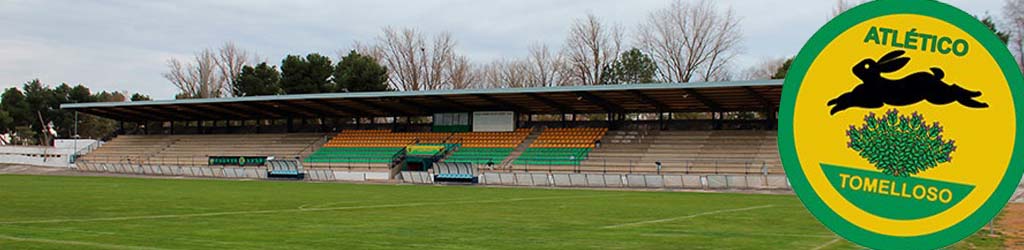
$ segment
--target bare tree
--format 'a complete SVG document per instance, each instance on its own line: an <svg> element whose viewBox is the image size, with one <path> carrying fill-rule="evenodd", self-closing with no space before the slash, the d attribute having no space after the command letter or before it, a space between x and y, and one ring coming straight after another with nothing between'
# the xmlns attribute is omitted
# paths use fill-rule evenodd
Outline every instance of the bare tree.
<svg viewBox="0 0 1024 250"><path fill-rule="evenodd" d="M442 32L433 39L433 45L431 50L421 50L421 57L426 63L427 67L424 72L427 77L424 82L424 86L426 90L436 89L440 89L446 84L450 84L449 80L450 72L446 71L450 66L456 57L454 51L456 44L450 33L446 32Z"/></svg>
<svg viewBox="0 0 1024 250"><path fill-rule="evenodd" d="M836 17L852 8L864 3L864 0L837 0L836 4L833 8L829 20Z"/></svg>
<svg viewBox="0 0 1024 250"><path fill-rule="evenodd" d="M527 58L504 58L495 60L476 69L474 74L480 85L473 87L500 88L541 87L566 85L573 81L566 77L564 60L560 54L552 53L546 45L536 44L529 46Z"/></svg>
<svg viewBox="0 0 1024 250"><path fill-rule="evenodd" d="M452 89L462 89L473 88L477 81L479 80L473 65L467 57L463 56L456 56L448 66L445 71L447 71L449 75L449 81Z"/></svg>
<svg viewBox="0 0 1024 250"><path fill-rule="evenodd" d="M234 82L244 66L253 64L256 58L255 54L239 49L233 42L227 42L215 52L209 49L205 49L195 54L192 62L184 62L178 59L174 58L168 60L169 71L162 75L181 91L177 98L216 98L226 96L233 92Z"/></svg>
<svg viewBox="0 0 1024 250"><path fill-rule="evenodd" d="M236 85L235 82L243 67L249 65L253 65L255 62L255 55L247 51L240 49L232 42L227 42L218 50L218 54L216 64L220 74L224 78L226 90L223 92L228 93L234 93L233 89Z"/></svg>
<svg viewBox="0 0 1024 250"><path fill-rule="evenodd" d="M498 59L483 67L483 72L481 73L485 87L498 88L510 88L533 87L536 83L532 81L529 62L517 59Z"/></svg>
<svg viewBox="0 0 1024 250"><path fill-rule="evenodd" d="M411 29L404 29L400 31L390 27L385 27L383 33L378 39L378 43L373 50L378 50L381 56L378 60L382 60L392 73L394 77L390 77L390 83L394 89L403 90L418 90L422 89L421 82L422 78L420 74L425 66L421 64L421 60L419 56L422 50L425 50L425 40L422 35Z"/></svg>
<svg viewBox="0 0 1024 250"><path fill-rule="evenodd" d="M731 80L731 74L729 64L732 60L741 50L740 45L741 40L739 20L730 8L716 18L712 18L717 21L716 25L720 36L715 38L711 39L710 56L704 71L703 79L709 81L727 81Z"/></svg>
<svg viewBox="0 0 1024 250"><path fill-rule="evenodd" d="M1009 42L1009 47L1016 58L1021 71L1024 71L1024 0L1007 0L1003 10L1004 17L1006 20L1011 38Z"/></svg>
<svg viewBox="0 0 1024 250"><path fill-rule="evenodd" d="M771 79L780 69L787 59L783 58L770 58L761 60L756 64L751 66L744 70L740 73L739 78L743 80L762 80Z"/></svg>
<svg viewBox="0 0 1024 250"><path fill-rule="evenodd" d="M651 54L659 66L659 75L665 82L689 82L695 80L710 80L726 78L728 61L740 52L741 33L738 19L731 9L720 11L711 1L705 0L689 3L677 0L667 7L650 13L642 24L638 28L636 41L642 49Z"/></svg>
<svg viewBox="0 0 1024 250"><path fill-rule="evenodd" d="M355 43L355 51L374 57L383 65L387 66L391 75L389 82L392 88L399 90L426 90L450 88L468 88L474 79L472 64L469 59L456 52L457 43L450 33L444 32L435 36L429 42L423 34L414 29L409 28L397 29L387 26L373 44Z"/></svg>
<svg viewBox="0 0 1024 250"><path fill-rule="evenodd" d="M177 59L173 58L168 60L169 72L165 73L164 77L180 90L178 98L215 98L223 96L226 88L224 78L219 74L217 66L217 57L212 51L206 49L194 55L194 63L188 62L184 63Z"/></svg>
<svg viewBox="0 0 1024 250"><path fill-rule="evenodd" d="M356 41L353 45L353 50L360 54L372 57L379 63L383 65L382 57L384 57L384 53L382 47L372 43L368 44L360 41ZM339 61L351 51L343 49L336 51L337 57Z"/></svg>
<svg viewBox="0 0 1024 250"><path fill-rule="evenodd" d="M594 85L599 83L602 78L604 67L614 61L621 49L622 39L621 26L610 26L603 23L594 14L588 14L585 18L576 19L570 28L564 49L563 47L566 62L569 66L568 76L579 85Z"/></svg>
<svg viewBox="0 0 1024 250"><path fill-rule="evenodd" d="M529 86L543 87L567 85L570 81L566 71L567 67L564 58L561 54L551 52L547 45L539 44L535 44L528 47L529 52L527 60L529 65L530 81Z"/></svg>

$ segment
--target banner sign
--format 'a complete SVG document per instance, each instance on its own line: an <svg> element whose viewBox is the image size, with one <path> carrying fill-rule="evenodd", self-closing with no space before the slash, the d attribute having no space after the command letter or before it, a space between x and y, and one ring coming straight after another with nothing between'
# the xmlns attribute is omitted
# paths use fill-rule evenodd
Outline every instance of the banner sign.
<svg viewBox="0 0 1024 250"><path fill-rule="evenodd" d="M245 166L262 166L266 164L267 157L263 156L209 156L209 165L222 165Z"/></svg>

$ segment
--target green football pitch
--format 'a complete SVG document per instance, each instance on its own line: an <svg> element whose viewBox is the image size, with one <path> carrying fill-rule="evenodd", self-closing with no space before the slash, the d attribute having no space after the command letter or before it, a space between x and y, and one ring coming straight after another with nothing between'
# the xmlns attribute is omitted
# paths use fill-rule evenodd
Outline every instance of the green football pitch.
<svg viewBox="0 0 1024 250"><path fill-rule="evenodd" d="M855 245L840 239L816 221L793 195L575 190L448 186L385 185L258 181L0 175L0 249L414 249L856 249Z"/></svg>

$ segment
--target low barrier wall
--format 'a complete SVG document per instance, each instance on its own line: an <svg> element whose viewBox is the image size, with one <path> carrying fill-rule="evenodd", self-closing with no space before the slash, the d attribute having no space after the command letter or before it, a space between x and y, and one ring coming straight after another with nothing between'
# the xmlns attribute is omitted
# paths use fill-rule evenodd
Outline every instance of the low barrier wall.
<svg viewBox="0 0 1024 250"><path fill-rule="evenodd" d="M144 165L124 163L94 163L83 161L76 164L79 170L90 172L98 172L162 176L178 176L224 178L266 179L267 167L261 166L257 167L221 166L188 166L166 165ZM316 181L379 181L388 179L388 173L380 172L360 172L340 171L321 169L305 169L305 180Z"/></svg>
<svg viewBox="0 0 1024 250"><path fill-rule="evenodd" d="M667 175L645 174L589 174L555 173L501 172L486 172L479 175L479 183L485 185L550 187L622 188L666 189L791 189L785 175ZM162 176L179 176L225 178L266 179L267 167L194 166L141 165L122 163L85 163L80 162L77 167L82 171ZM346 181L350 182L373 181L388 180L388 173L380 172L354 172L323 169L307 169L305 177L310 181ZM420 184L434 184L433 175L427 172L402 171L397 178L403 183Z"/></svg>
<svg viewBox="0 0 1024 250"><path fill-rule="evenodd" d="M618 188L671 189L791 189L785 175L667 175L645 174L582 174L560 173L496 172L487 172L479 175L479 183L485 185L556 187ZM399 178L402 182L416 184L430 184L434 183L431 175L426 172L402 172Z"/></svg>

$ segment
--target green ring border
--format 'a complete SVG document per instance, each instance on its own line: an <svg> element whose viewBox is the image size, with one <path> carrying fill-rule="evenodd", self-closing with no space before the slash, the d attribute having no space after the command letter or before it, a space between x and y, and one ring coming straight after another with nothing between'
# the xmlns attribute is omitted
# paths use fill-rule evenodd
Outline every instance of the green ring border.
<svg viewBox="0 0 1024 250"><path fill-rule="evenodd" d="M779 137L778 142L783 165L794 191L808 210L829 229L852 242L874 249L932 249L944 247L958 242L980 229L1005 206L1024 173L1024 148L1016 146L1024 144L1024 123L1021 118L1024 102L1024 79L1015 61L1004 44L986 27L971 15L955 7L932 0L875 0L849 10L830 21L812 36L795 59L784 83L779 113ZM916 14L940 19L960 28L978 40L991 54L1004 73L1014 100L1016 127L1014 145L1010 162L1000 184L990 198L977 210L962 221L948 228L926 235L907 237L882 235L861 228L842 218L827 206L814 192L801 168L793 139L793 116L795 100L807 71L820 52L840 34L853 26L873 18L893 14Z"/></svg>

